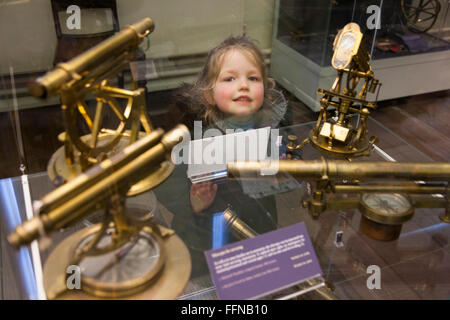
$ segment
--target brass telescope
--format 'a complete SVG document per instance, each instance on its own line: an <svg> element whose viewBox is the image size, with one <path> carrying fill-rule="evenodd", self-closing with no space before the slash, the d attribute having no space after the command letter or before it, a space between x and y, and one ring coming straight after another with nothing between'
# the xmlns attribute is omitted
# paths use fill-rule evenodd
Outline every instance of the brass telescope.
<svg viewBox="0 0 450 320"><path fill-rule="evenodd" d="M147 114L146 92L145 88L137 88L137 81L132 77L130 89L115 87L110 84L111 80L118 77L136 56L138 47L145 37L154 30L154 24L151 18L146 17L137 23L124 27L121 31L67 62L59 63L55 68L44 75L36 79L29 85L29 89L33 96L40 98L46 98L53 95L60 95L65 131L57 137L64 145L55 152L48 163L47 169L50 180L57 186L73 179L82 172L99 163L137 140L154 129ZM173 171L174 167L170 162L163 162L140 180L129 191L129 196L137 195L151 189L157 184L165 179ZM114 119L112 127L105 127L104 119L107 112ZM95 109L86 102L89 100L96 103ZM84 121L85 127L79 126ZM88 133L83 132L88 127ZM159 181L154 178L159 176Z"/></svg>
<svg viewBox="0 0 450 320"><path fill-rule="evenodd" d="M163 130L159 129L139 140L134 144L127 147L115 155L83 173L73 180L49 193L41 200L34 203L35 217L18 226L13 233L8 236L9 243L16 248L27 245L41 236L68 226L81 220L93 212L105 206L108 199L114 194L127 192L130 187L155 166L170 157L171 150L189 131L184 125L180 125L164 135Z"/></svg>
<svg viewBox="0 0 450 320"><path fill-rule="evenodd" d="M272 163L268 162L257 162L253 161L241 162L235 162L227 164L228 175L238 177L252 177L264 174L265 170L272 168L277 168L279 172L284 172L288 173L295 178L312 179L322 179L324 176L334 180L341 179L386 179L390 178L412 180L423 180L446 181L450 180L450 163L429 163L385 162L381 161L377 162L351 162L343 160L326 160L322 158L321 160L280 160Z"/></svg>
<svg viewBox="0 0 450 320"><path fill-rule="evenodd" d="M116 298L132 296L133 299L172 299L179 295L189 279L191 268L189 251L174 231L154 223L150 213L144 217L134 215L133 208L125 205L128 190L146 174L161 163L170 159L172 148L188 136L190 131L182 124L165 134L162 129L155 130L141 139L81 174L66 184L56 189L34 203L35 217L18 226L8 237L8 242L15 248L29 244L36 239L44 237L57 230L71 226L102 208L105 211L102 222L75 232L59 243L46 260L44 268L44 285L48 299L88 299L89 295L101 298ZM69 290L67 268L71 266L78 266L82 271L80 275L83 290Z"/></svg>
<svg viewBox="0 0 450 320"><path fill-rule="evenodd" d="M136 23L125 27L121 31L74 58L68 62L58 64L55 69L38 78L29 85L29 90L33 96L44 99L49 96L57 94L59 90L69 82L74 80L78 81L84 78L90 72L95 69L100 65L104 65L106 61L110 61L114 59L119 55L134 54L134 51L146 36L154 30L154 24L152 19L147 17ZM108 68L104 67L98 71L109 72ZM100 76L98 72L95 76Z"/></svg>
<svg viewBox="0 0 450 320"><path fill-rule="evenodd" d="M228 176L252 179L269 178L278 172L287 173L296 178L315 182L309 199L302 202L303 206L308 209L313 218L317 219L321 213L327 210L359 209L362 214L360 229L366 234L377 240L393 240L399 237L402 224L412 218L415 208L444 208L445 212L440 215L440 220L450 224L450 163L374 162L351 162L340 160L327 160L322 158L318 160L305 161L301 160L282 160L270 162L236 162L227 164ZM340 194L358 194L358 196L338 197L327 197L327 193Z"/></svg>

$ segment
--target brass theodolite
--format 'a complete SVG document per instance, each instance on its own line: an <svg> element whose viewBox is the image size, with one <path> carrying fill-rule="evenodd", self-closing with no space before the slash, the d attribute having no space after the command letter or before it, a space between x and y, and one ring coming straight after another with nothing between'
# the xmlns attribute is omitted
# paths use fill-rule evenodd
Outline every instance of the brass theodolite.
<svg viewBox="0 0 450 320"><path fill-rule="evenodd" d="M151 132L153 128L146 113L145 90L137 87L135 80L131 82L132 90L114 87L108 84L111 79L118 76L135 56L139 45L145 37L154 30L154 24L151 18L145 18L135 24L124 27L121 31L90 49L67 62L58 64L54 69L30 83L29 89L34 97L43 98L54 95L60 95L61 105L66 131L60 134L59 138L65 146L57 150L49 161L48 172L50 178L57 186L74 178L80 173L97 164L116 152L133 143L140 137ZM165 179L173 171L174 165L167 161L162 163L129 190L129 195L135 195L150 189ZM102 128L102 122L108 106L117 118L117 128ZM96 102L95 115L91 114L85 99L95 97ZM79 124L79 117L89 129L90 133L82 136ZM123 109L120 103L126 100L126 105ZM140 131L141 124L145 132Z"/></svg>
<svg viewBox="0 0 450 320"><path fill-rule="evenodd" d="M69 236L52 251L44 265L44 286L48 298L78 299L127 297L132 295L134 299L171 299L179 295L190 277L191 265L189 252L183 242L170 230L154 223L151 214L140 216L125 204L127 197L149 190L161 183L172 173L174 166L170 159L171 149L190 134L186 126L178 126L167 134L161 129L154 130L146 114L145 90L141 88L129 90L108 86L108 81L126 67L144 37L154 29L153 20L146 18L128 27L66 63L61 63L53 70L31 83L29 88L33 95L40 98L45 98L51 95L60 95L66 130L61 136L65 146L54 154L49 163L49 176L55 183L59 176L67 182L34 203L35 217L18 226L8 238L9 243L16 248L28 244L41 237L44 241L50 233L73 225L100 210L104 210L103 221ZM82 290L68 290L67 269L70 265L80 268ZM119 124L115 130L101 128L105 105L109 106L118 118ZM89 95L94 95L97 102L95 116L91 116L85 100ZM82 137L77 122L79 113L91 131ZM128 99L123 112L117 98ZM146 132L139 132L141 124Z"/></svg>
<svg viewBox="0 0 450 320"><path fill-rule="evenodd" d="M334 42L334 53L331 64L337 70L338 74L330 90L318 89L318 93L323 96L320 101L321 109L315 127L311 131L308 138L297 144L297 137L293 135L288 136L289 142L287 146L288 152L300 149L309 142L322 153L338 157L349 158L369 155L371 146L377 141L376 137L367 138L367 119L371 111L376 108L376 103L367 101L366 98L368 93L375 93L381 85L374 75L369 62L370 55L361 43L362 37L359 26L354 23L348 23L337 35ZM363 80L362 87L358 93L358 84ZM358 116L356 123L351 123L354 119Z"/></svg>
<svg viewBox="0 0 450 320"><path fill-rule="evenodd" d="M190 133L182 124L166 134L162 129L155 130L106 160L89 169L34 203L35 217L18 226L8 237L9 243L16 248L29 244L36 239L46 237L51 233L75 224L101 208L105 210L103 222L81 230L71 235L58 245L45 262L44 271L44 285L48 299L60 298L65 299L86 299L90 297L113 298L130 296L134 299L172 299L179 295L190 277L191 263L189 251L174 231L153 223L150 216L141 217L133 215L133 211L128 209L125 203L128 190L148 172L170 158L172 148ZM67 270L68 266L78 266L81 270L81 290L68 290L67 281Z"/></svg>
<svg viewBox="0 0 450 320"><path fill-rule="evenodd" d="M289 173L293 177L315 182L315 186L311 192L311 198L302 203L309 211L313 218L318 218L320 214L326 210L360 209L362 215L360 230L370 237L379 240L393 240L399 237L401 230L402 224L412 218L415 208L445 208L445 212L440 217L443 222L450 223L450 163L416 163L394 162L350 162L343 160L327 160L323 158L319 160L306 161L298 160L281 160L277 162L237 162L228 164L227 168L229 177L258 178L262 176L270 177L275 172ZM397 183L396 180L408 180L404 183ZM337 197L337 194L346 194L346 197ZM380 179L385 181L377 183L372 182ZM422 180L428 182L416 182Z"/></svg>

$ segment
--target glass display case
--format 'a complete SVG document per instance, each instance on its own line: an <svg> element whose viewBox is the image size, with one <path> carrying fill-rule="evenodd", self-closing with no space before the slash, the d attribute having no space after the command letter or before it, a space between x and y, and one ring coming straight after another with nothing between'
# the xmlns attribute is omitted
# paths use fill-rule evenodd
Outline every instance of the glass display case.
<svg viewBox="0 0 450 320"><path fill-rule="evenodd" d="M169 0L164 2L134 0L92 1L4 0L0 7L0 130L0 299L168 299L191 300L219 299L205 256L206 251L304 222L323 274L313 282L300 282L286 289L297 299L449 299L448 271L450 267L448 200L448 180L419 190L438 199L430 206L418 205L391 241L378 241L366 233L367 223L358 198L343 197L344 208L330 207L316 215L308 201L318 195L314 188L320 186L334 192L332 186L282 173L279 178L248 180L244 178L209 175L208 191L214 195L206 210L195 210L197 192L187 164L173 161L172 150L191 128L173 134L168 119L169 103L179 88L195 82L210 50L228 36L246 35L255 40L261 50L268 75L276 81L277 89L269 92L279 108L274 140L282 160L333 161L337 158L319 151L318 144L307 144L299 151L287 152L289 144L302 141L318 128L317 113L319 106L317 89L329 89L336 78L336 70L331 66L334 40L340 28L352 21L359 25L363 34L363 45L370 54L374 75L382 84L378 100L440 90L449 88L450 71L449 5L447 1L266 0L194 1ZM345 162L363 165L376 161L433 164L438 161L398 135L363 108L344 107L343 118L353 130L363 121L365 129L355 134L379 137L366 145L367 156ZM68 267L80 267L84 277L83 290L74 282L72 287L67 283ZM381 287L367 284L373 268L381 273ZM277 300L287 292L279 291L263 297ZM337 121L334 111L324 110L325 118ZM305 104L306 116L296 113L301 101ZM364 113L362 117L344 114L350 109ZM360 182L356 179L345 181L351 189ZM420 188L422 181L413 181L411 189ZM86 252L95 253L85 261L80 258ZM325 182L328 172L325 168L320 175ZM233 213L233 223L226 213L230 207ZM446 135L441 132L433 132L432 138ZM333 144L325 137L325 150ZM23 223L26 227L14 232Z"/></svg>
<svg viewBox="0 0 450 320"><path fill-rule="evenodd" d="M276 2L271 70L275 79L315 111L319 111L319 100L315 92L316 88L327 88L332 86L334 71L331 67L331 58L333 54L333 42L338 32L349 22L354 22L359 25L363 34L363 44L371 56L371 64L375 75L383 85L377 100L383 100L448 89L448 74L439 71L449 68L449 5L447 1L325 1L299 1L281 0Z"/></svg>
<svg viewBox="0 0 450 320"><path fill-rule="evenodd" d="M404 224L399 238L394 241L381 241L370 238L360 231L361 213L357 210L331 210L323 213L315 220L300 203L308 194L308 185L305 181L292 178L271 185L261 196L248 198L248 194L255 194L255 186L243 179L235 181L216 181L224 191L215 202L218 212L210 215L193 213L189 205L189 183L186 177L186 165L177 166L172 176L157 188L127 200L127 206L150 212L159 223L174 230L188 247L192 261L192 270L188 283L177 299L218 299L207 267L204 252L239 240L228 226L220 206L226 206L231 199L248 199L233 207L237 216L256 232L262 233L281 228L303 221L306 225L323 272L323 278L332 290L326 295L320 295L313 291L299 297L299 299L448 299L447 273L450 263L448 248L450 225L441 221L438 214L444 209L416 209L413 218ZM94 215L75 225L53 234L51 243L43 244L41 239L39 247L23 248L19 253L4 243L2 249L3 266L1 280L3 299L22 299L45 298L42 283L42 270L50 254L62 241L75 232L98 221L98 216ZM26 197L23 178L17 177L0 180L2 219L2 239L6 237L14 225L27 219L25 214L28 201L39 199L54 188L45 172L28 176L31 199ZM431 159L388 130L379 122L372 119L368 122L369 131L383 138L371 155L362 161L413 161L431 163ZM315 123L306 123L283 128L279 133L284 137L294 134L303 138ZM371 274L368 270L371 265L381 269L381 288L372 288L366 284ZM316 159L320 154L310 145L303 150L303 159ZM77 296L84 299L90 296ZM260 192L262 181L258 186Z"/></svg>

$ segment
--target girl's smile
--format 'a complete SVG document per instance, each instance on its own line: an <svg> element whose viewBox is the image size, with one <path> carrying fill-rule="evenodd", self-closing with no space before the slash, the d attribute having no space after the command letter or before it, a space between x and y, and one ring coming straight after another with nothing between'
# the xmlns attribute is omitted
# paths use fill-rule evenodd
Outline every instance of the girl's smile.
<svg viewBox="0 0 450 320"><path fill-rule="evenodd" d="M232 100L235 102L242 104L247 104L251 102L252 100L251 98L246 95L242 95L244 96L240 96L237 98Z"/></svg>

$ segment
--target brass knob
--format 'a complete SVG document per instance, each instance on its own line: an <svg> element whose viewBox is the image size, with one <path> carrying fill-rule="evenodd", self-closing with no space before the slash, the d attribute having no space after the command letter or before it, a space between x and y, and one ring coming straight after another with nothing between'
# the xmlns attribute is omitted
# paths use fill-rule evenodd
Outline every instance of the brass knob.
<svg viewBox="0 0 450 320"><path fill-rule="evenodd" d="M287 145L287 149L290 151L296 150L295 149L297 145L297 139L298 139L296 135L288 135L288 141L289 141Z"/></svg>

